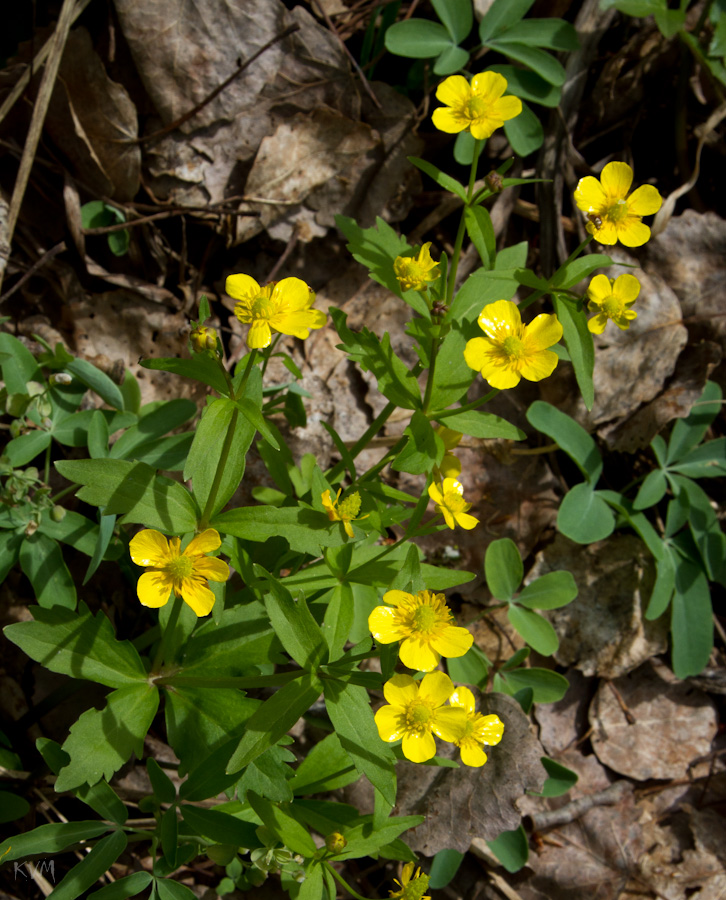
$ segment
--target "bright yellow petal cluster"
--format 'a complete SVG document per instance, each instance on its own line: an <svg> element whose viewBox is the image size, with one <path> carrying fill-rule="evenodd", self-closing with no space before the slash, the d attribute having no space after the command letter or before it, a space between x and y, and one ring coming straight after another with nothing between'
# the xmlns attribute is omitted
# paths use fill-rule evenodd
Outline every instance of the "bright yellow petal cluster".
<svg viewBox="0 0 726 900"><path fill-rule="evenodd" d="M227 294L237 301L234 312L239 321L250 326L246 341L250 349L261 349L269 346L273 331L305 339L309 336L310 330L322 328L326 321L326 313L311 308L315 300L315 294L303 280L291 276L278 282L272 282L262 287L249 275L237 274L227 277L225 288Z"/></svg>
<svg viewBox="0 0 726 900"><path fill-rule="evenodd" d="M369 514L358 516L361 505L361 498L359 492L354 492L339 502L342 489L337 492L335 500L331 500L331 493L328 489L321 494L321 501L330 521L341 521L348 537L353 538L354 533L351 522L368 518Z"/></svg>
<svg viewBox="0 0 726 900"><path fill-rule="evenodd" d="M612 320L621 330L626 330L630 327L630 323L637 317L637 313L630 308L635 301L640 291L640 284L636 277L626 273L613 280L600 273L591 280L587 293L589 311L598 313L588 320L588 330L594 334L602 334L608 321Z"/></svg>
<svg viewBox="0 0 726 900"><path fill-rule="evenodd" d="M384 684L383 691L388 704L376 712L375 719L380 738L388 743L403 738L402 749L406 758L413 762L424 762L436 755L435 734L446 741L456 742L464 736L467 718L465 709L445 705L456 689L448 675L436 670L428 674L418 683L409 675L397 674Z"/></svg>
<svg viewBox="0 0 726 900"><path fill-rule="evenodd" d="M389 590L383 596L384 602L392 605L376 607L369 616L368 625L376 641L386 644L401 640L399 655L401 660L408 668L428 673L436 668L442 656L448 658L463 656L473 644L473 636L466 628L454 626L452 613L446 604L444 595L424 590L415 595L399 590Z"/></svg>
<svg viewBox="0 0 726 900"><path fill-rule="evenodd" d="M437 87L436 96L445 106L434 111L432 117L433 124L439 130L449 133L456 133L469 130L475 139L485 139L490 137L497 128L502 127L505 121L514 118L522 112L522 103L520 99L511 95L503 96L507 86L507 81L500 73L484 72L472 77L471 85L464 76L458 75L449 76Z"/></svg>
<svg viewBox="0 0 726 900"><path fill-rule="evenodd" d="M230 571L228 565L220 559L207 557L206 554L218 550L221 545L221 538L216 530L208 529L196 536L182 552L180 538L174 537L169 540L155 529L144 529L132 538L129 546L131 558L138 565L150 568L138 579L137 594L142 605L154 608L162 607L167 603L172 591L183 599L199 617L210 613L216 598L208 585L209 580L224 582L229 578Z"/></svg>
<svg viewBox="0 0 726 900"><path fill-rule="evenodd" d="M417 256L413 257L398 256L394 261L393 266L395 275L403 291L414 290L427 290L428 283L436 280L440 275L439 264L432 259L430 252L431 242L427 242L421 248Z"/></svg>
<svg viewBox="0 0 726 900"><path fill-rule="evenodd" d="M390 898L396 898L396 900L431 900L430 896L423 893L428 889L429 881L429 876L422 873L420 868L416 868L414 875L414 863L410 862L404 865L401 875L401 881L394 879L395 883L399 885L400 890L389 892Z"/></svg>
<svg viewBox="0 0 726 900"><path fill-rule="evenodd" d="M478 370L493 388L504 389L516 386L523 377L530 381L539 381L551 375L558 362L557 354L548 349L562 338L563 330L556 315L540 314L528 325L523 325L517 305L511 301L501 300L485 306L477 320L485 336L471 339L467 342L464 353L466 363L473 369Z"/></svg>
<svg viewBox="0 0 726 900"><path fill-rule="evenodd" d="M651 234L650 228L642 223L642 216L655 214L662 205L662 197L656 188L650 185L643 185L629 195L634 172L625 162L611 162L604 167L599 180L591 175L579 180L574 196L577 207L587 214L588 222L586 229L600 244L613 245L618 241L628 247L637 247L647 243Z"/></svg>
<svg viewBox="0 0 726 900"><path fill-rule="evenodd" d="M459 686L449 699L450 706L464 709L467 717L464 735L459 740L455 742L460 749L461 758L463 763L468 766L477 767L483 766L487 760L487 756L483 749L482 745L494 746L502 740L504 725L496 714L485 715L476 712L474 695L468 688Z"/></svg>
<svg viewBox="0 0 726 900"><path fill-rule="evenodd" d="M429 498L435 503L437 512L443 516L447 526L453 530L457 524L467 530L472 530L478 523L478 519L466 512L471 508L471 504L465 501L463 497L463 486L455 478L447 477L439 484L431 484L428 489Z"/></svg>
<svg viewBox="0 0 726 900"><path fill-rule="evenodd" d="M436 433L442 440L446 451L441 463L438 467L434 467L434 477L438 480L442 480L445 478L458 478L461 472L461 464L459 460L451 451L457 447L463 437L462 433L441 425L436 428Z"/></svg>

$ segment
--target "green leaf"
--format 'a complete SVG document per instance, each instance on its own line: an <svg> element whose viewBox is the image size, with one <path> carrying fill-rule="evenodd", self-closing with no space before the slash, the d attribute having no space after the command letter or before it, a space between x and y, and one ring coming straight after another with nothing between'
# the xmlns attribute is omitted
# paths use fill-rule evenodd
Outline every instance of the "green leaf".
<svg viewBox="0 0 726 900"><path fill-rule="evenodd" d="M465 207L464 216L467 233L470 239L477 249L483 265L487 269L493 269L496 253L496 239L489 211L480 205L473 207L469 206Z"/></svg>
<svg viewBox="0 0 726 900"><path fill-rule="evenodd" d="M131 371L127 369L122 383L120 389L124 399L124 410L138 415L141 405L141 391L137 380Z"/></svg>
<svg viewBox="0 0 726 900"><path fill-rule="evenodd" d="M443 457L444 450L442 441L437 436L427 416L417 410L413 415L409 425L404 432L408 439L407 443L391 464L393 470L415 474L429 473L433 468Z"/></svg>
<svg viewBox="0 0 726 900"><path fill-rule="evenodd" d="M263 703L248 721L242 738L227 765L227 773L233 773L238 771L258 757L269 747L278 742L310 707L323 690L320 680L310 673L306 673L299 678L286 684Z"/></svg>
<svg viewBox="0 0 726 900"><path fill-rule="evenodd" d="M398 406L408 409L417 409L421 407L421 395L417 380L413 373L395 353L391 347L390 333L386 332L381 338L365 328L360 332L352 332L346 325L347 314L332 306L329 311L343 344L337 346L348 354L351 359L358 362L364 371L371 371L376 378L379 391Z"/></svg>
<svg viewBox="0 0 726 900"><path fill-rule="evenodd" d="M275 451L279 451L280 447L274 435L268 425L259 407L247 398L243 398L237 401L237 405L240 409L250 425L259 432ZM301 402L300 398L292 392L288 392L286 399L286 403L289 398L296 397ZM305 426L305 419L300 424Z"/></svg>
<svg viewBox="0 0 726 900"><path fill-rule="evenodd" d="M504 76L508 82L507 93L519 97L524 100L551 108L556 107L560 101L561 89L547 82L533 71L505 64L494 64L487 67L486 71L496 72Z"/></svg>
<svg viewBox="0 0 726 900"><path fill-rule="evenodd" d="M265 606L272 625L283 646L288 653L301 667L314 671L326 655L326 642L320 628L310 612L302 594L294 600L288 590L276 579L261 566L255 564L254 571L257 576L267 581L268 590L264 598Z"/></svg>
<svg viewBox="0 0 726 900"><path fill-rule="evenodd" d="M293 800L293 792L289 784L293 771L287 763L295 760L294 754L280 746L273 746L258 757L246 767L242 776L237 783L237 796L244 799L248 789L275 802L287 802Z"/></svg>
<svg viewBox="0 0 726 900"><path fill-rule="evenodd" d="M228 844L246 849L253 849L263 846L256 834L257 826L222 811L214 809L208 809L182 804L180 810L184 821L198 833L219 843Z"/></svg>
<svg viewBox="0 0 726 900"><path fill-rule="evenodd" d="M602 10L614 8L631 16L636 17L645 17L665 9L667 0L601 0L600 6Z"/></svg>
<svg viewBox="0 0 726 900"><path fill-rule="evenodd" d="M496 0L481 20L479 26L479 32L480 40L484 43L490 38L500 34L523 19L533 4L535 0Z"/></svg>
<svg viewBox="0 0 726 900"><path fill-rule="evenodd" d="M571 489L563 499L558 512L557 521L558 530L567 537L579 544L590 544L608 537L615 530L615 517L611 508L586 481Z"/></svg>
<svg viewBox="0 0 726 900"><path fill-rule="evenodd" d="M425 820L424 816L417 816L393 817L386 819L381 827L372 829L372 816L362 816L363 822L346 829L345 834L348 844L344 850L334 857L338 860L342 860L362 857L372 855L394 840L401 834L410 829L414 828Z"/></svg>
<svg viewBox="0 0 726 900"><path fill-rule="evenodd" d="M466 203L467 198L467 190L460 182L439 169L434 165L413 155L407 159L410 163L433 179L440 187L457 195Z"/></svg>
<svg viewBox="0 0 726 900"><path fill-rule="evenodd" d="M87 433L87 444L91 458L104 458L109 456L109 431L107 419L100 410L93 410Z"/></svg>
<svg viewBox="0 0 726 900"><path fill-rule="evenodd" d="M464 858L464 854L452 849L444 849L437 852L433 858L429 874L429 888L435 890L441 889L447 886L455 876L459 869Z"/></svg>
<svg viewBox="0 0 726 900"><path fill-rule="evenodd" d="M225 396L229 394L229 385L219 365L207 355L195 355L192 359L168 358L145 359L140 361L140 365L145 368L158 371L166 371L189 378L210 386L219 393Z"/></svg>
<svg viewBox="0 0 726 900"><path fill-rule="evenodd" d="M26 394L28 382L32 381L43 383L44 379L41 370L33 356L23 343L13 336L7 333L0 333L0 367L5 386L9 394Z"/></svg>
<svg viewBox="0 0 726 900"><path fill-rule="evenodd" d="M317 900L331 895L323 892L324 871L326 872L317 861L312 861L306 870L305 875L305 879L302 883L298 894L296 900Z"/></svg>
<svg viewBox="0 0 726 900"><path fill-rule="evenodd" d="M658 619L665 611L672 600L675 588L675 579L676 567L679 561L678 556L665 541L663 547L664 552L662 558L656 560L656 569L657 575L645 616L649 620Z"/></svg>
<svg viewBox="0 0 726 900"><path fill-rule="evenodd" d="M485 439L502 438L512 440L523 440L526 436L522 430L496 415L478 410L470 410L458 413L455 409L441 414L434 414L436 420L447 427L476 438Z"/></svg>
<svg viewBox="0 0 726 900"><path fill-rule="evenodd" d="M301 507L278 507L256 506L232 509L219 514L210 522L210 527L217 529L221 533L252 541L265 541L272 537L282 537L288 541L291 550L320 557L322 547L340 547L347 541L343 531L338 527L338 523L331 523L324 513Z"/></svg>
<svg viewBox="0 0 726 900"><path fill-rule="evenodd" d="M213 486L228 432L232 429L233 436L212 512L214 514L223 508L239 485L245 470L246 453L255 435L255 428L240 411L236 403L227 398L217 398L206 408L198 424L184 470L184 480L192 479L194 494L198 504L204 510Z"/></svg>
<svg viewBox="0 0 726 900"><path fill-rule="evenodd" d="M458 323L460 328L463 323L475 320L486 305L501 299L511 300L519 286L511 271L502 271L497 269L490 271L479 269L469 276L457 293L444 320L447 323ZM504 250L497 255L498 262Z"/></svg>
<svg viewBox="0 0 726 900"><path fill-rule="evenodd" d="M308 830L295 819L287 810L285 806L278 806L248 790L247 801L269 831L294 853L298 853L305 857L314 857L317 848Z"/></svg>
<svg viewBox="0 0 726 900"><path fill-rule="evenodd" d="M665 461L667 465L676 462L680 462L685 455L702 441L710 425L721 409L722 392L720 387L713 382L707 382L699 399L694 405L686 418L676 420L668 443L667 457Z"/></svg>
<svg viewBox="0 0 726 900"><path fill-rule="evenodd" d="M36 855L47 855L61 852L75 844L95 838L110 830L111 825L97 820L85 820L73 822L43 825L23 834L17 834L0 843L0 855L4 864Z"/></svg>
<svg viewBox="0 0 726 900"><path fill-rule="evenodd" d="M441 410L446 409L456 402L462 399L476 377L476 372L467 365L464 355L466 340L464 334L455 326L445 336L438 351L434 373L434 384L428 408Z"/></svg>
<svg viewBox="0 0 726 900"><path fill-rule="evenodd" d="M127 900L129 898L138 896L151 883L153 879L150 873L142 870L131 874L115 881L90 894L87 900Z"/></svg>
<svg viewBox="0 0 726 900"><path fill-rule="evenodd" d="M99 538L99 527L88 518L71 510L65 510L65 514L60 522L56 522L52 517L49 510L44 510L41 516L40 526L38 530L51 539L63 542L72 546L77 550L89 556L95 554ZM114 558L118 555L116 551Z"/></svg>
<svg viewBox="0 0 726 900"><path fill-rule="evenodd" d="M672 475L671 482L675 492L687 495L688 515L688 522L691 533L700 553L708 577L714 581L723 582L726 575L726 536L721 530L720 523L709 497L698 484L679 475Z"/></svg>
<svg viewBox="0 0 726 900"><path fill-rule="evenodd" d="M190 888L185 885L170 878L156 878L155 885L159 900L197 900L196 895Z"/></svg>
<svg viewBox="0 0 726 900"><path fill-rule="evenodd" d="M559 701L565 694L570 684L565 677L548 669L532 667L508 670L504 673L497 673L494 678L494 690L503 692L512 696L522 689L529 688L533 691L535 703L549 703Z"/></svg>
<svg viewBox="0 0 726 900"><path fill-rule="evenodd" d="M613 264L610 256L603 254L590 254L567 262L555 273L551 280L552 287L563 289L570 289L588 276L597 268L604 268Z"/></svg>
<svg viewBox="0 0 726 900"><path fill-rule="evenodd" d="M490 543L486 551L484 568L487 585L494 598L501 600L510 600L521 584L523 573L523 564L518 548L510 538L503 538Z"/></svg>
<svg viewBox="0 0 726 900"><path fill-rule="evenodd" d="M221 793L229 790L239 779L239 773L227 774L224 770L225 766L238 741L236 737L220 746L210 754L206 755L202 762L194 767L187 778L181 785L179 789L180 797L191 802L197 802L216 797Z"/></svg>
<svg viewBox="0 0 726 900"><path fill-rule="evenodd" d="M487 841L488 847L508 872L513 873L520 871L527 863L529 852L528 841L524 828L520 825L516 830L502 833L493 841Z"/></svg>
<svg viewBox="0 0 726 900"><path fill-rule="evenodd" d="M139 655L131 642L116 640L113 627L102 611L94 617L82 603L79 614L61 607L45 608L32 608L34 619L9 625L4 630L5 636L24 651L27 655L51 671L93 681L114 688L147 681L148 675Z"/></svg>
<svg viewBox="0 0 726 900"><path fill-rule="evenodd" d="M707 664L713 647L713 613L708 581L701 567L681 556L677 563L675 575L675 593L672 600L671 611L672 661L674 673L681 680L699 674Z"/></svg>
<svg viewBox="0 0 726 900"><path fill-rule="evenodd" d="M646 509L660 502L666 492L668 485L665 475L662 469L655 469L648 474L641 485L633 504L634 509L639 510Z"/></svg>
<svg viewBox="0 0 726 900"><path fill-rule="evenodd" d="M298 767L289 785L297 795L329 792L351 784L359 778L359 774L349 755L342 747L337 736L334 732L313 745Z"/></svg>
<svg viewBox="0 0 726 900"><path fill-rule="evenodd" d="M554 760L547 757L541 757L541 761L548 774L548 778L545 782L541 793L529 792L536 796L549 797L557 797L566 794L578 781L578 775L573 771Z"/></svg>
<svg viewBox="0 0 726 900"><path fill-rule="evenodd" d="M54 900L74 900L87 890L106 872L125 850L128 842L127 835L123 831L118 830L101 839L67 874L53 890Z"/></svg>
<svg viewBox="0 0 726 900"><path fill-rule="evenodd" d="M497 40L504 43L514 42L559 51L576 51L581 47L575 28L564 20L557 18L533 18L516 23L503 32L497 35Z"/></svg>
<svg viewBox="0 0 726 900"><path fill-rule="evenodd" d="M11 440L5 445L4 453L8 458L12 466L17 467L25 466L37 457L50 445L52 438L50 432L42 430L35 430Z"/></svg>
<svg viewBox="0 0 726 900"><path fill-rule="evenodd" d="M594 369L594 348L593 339L587 325L587 318L584 308L578 309L577 304L564 296L556 293L552 295L555 311L563 328L563 336L583 399L587 409L591 411L594 401L593 373Z"/></svg>
<svg viewBox="0 0 726 900"><path fill-rule="evenodd" d="M165 715L169 743L180 760L179 772L182 776L202 764L209 754L227 743L232 736L240 737L244 730L245 724L261 704L258 700L245 697L241 691L233 688L204 688L186 687L182 684L174 684L172 689L168 691L165 704ZM215 670L207 670L211 676Z"/></svg>
<svg viewBox="0 0 726 900"><path fill-rule="evenodd" d="M123 396L119 387L110 377L86 360L82 359L74 359L64 366L66 371L96 393L108 404L118 410L124 410L124 403Z"/></svg>
<svg viewBox="0 0 726 900"><path fill-rule="evenodd" d="M178 428L194 416L197 411L196 404L186 399L175 399L160 404L139 418L137 424L127 429L112 446L110 453L111 457L129 459L135 458L135 452L144 445L161 437Z"/></svg>
<svg viewBox="0 0 726 900"><path fill-rule="evenodd" d="M342 747L349 755L359 772L365 776L392 807L396 802L396 780L393 754L390 748L380 739L371 708L366 688L351 684L343 685L340 681L326 680L324 686L326 707Z"/></svg>
<svg viewBox="0 0 726 900"><path fill-rule="evenodd" d="M453 74L464 68L468 63L470 55L468 51L458 46L451 45L439 54L434 63L433 70L435 75L442 76Z"/></svg>
<svg viewBox="0 0 726 900"><path fill-rule="evenodd" d="M529 609L553 609L562 607L574 600L578 593L577 585L573 576L569 571L554 571L541 576L524 587L517 599L517 603Z"/></svg>
<svg viewBox="0 0 726 900"><path fill-rule="evenodd" d="M326 609L322 630L328 649L329 661L334 661L341 656L345 645L348 640L354 620L355 610L352 586L347 581L337 585L333 590Z"/></svg>
<svg viewBox="0 0 726 900"><path fill-rule="evenodd" d="M593 438L573 419L550 404L543 401L534 401L527 411L526 416L531 425L557 442L562 450L570 456L591 484L595 486L602 471L602 458Z"/></svg>
<svg viewBox="0 0 726 900"><path fill-rule="evenodd" d="M669 470L691 478L703 478L718 477L726 475L726 438L721 438L709 441L696 447L680 459L678 463L669 465Z"/></svg>
<svg viewBox="0 0 726 900"><path fill-rule="evenodd" d="M452 40L458 44L465 40L471 31L473 24L473 13L471 0L432 0L432 4L437 15L448 31Z"/></svg>
<svg viewBox="0 0 726 900"><path fill-rule="evenodd" d="M449 676L454 682L482 687L486 682L490 667L489 662L478 646L474 645L461 657L447 659L446 663Z"/></svg>
<svg viewBox="0 0 726 900"><path fill-rule="evenodd" d="M454 147L454 156L455 160L459 165L470 166L473 160L474 153L476 142L469 130L461 131L457 136Z"/></svg>
<svg viewBox="0 0 726 900"><path fill-rule="evenodd" d="M411 18L391 25L385 33L385 46L390 53L410 58L430 58L438 55L452 44L452 39L445 27L437 23L427 20Z"/></svg>
<svg viewBox="0 0 726 900"><path fill-rule="evenodd" d="M14 793L2 790L0 790L0 824L11 822L23 818L31 809L30 805L26 799Z"/></svg>
<svg viewBox="0 0 726 900"><path fill-rule="evenodd" d="M97 533L97 541L87 570L83 580L83 585L87 584L105 556L115 528L116 516L111 516L99 515L99 525Z"/></svg>
<svg viewBox="0 0 726 900"><path fill-rule="evenodd" d="M147 770L154 794L161 803L172 804L176 801L176 790L173 783L168 776L156 761L156 760L150 757L146 761Z"/></svg>
<svg viewBox="0 0 726 900"><path fill-rule="evenodd" d="M77 596L74 581L64 561L61 549L57 542L39 530L24 539L20 547L19 558L21 568L31 583L38 603L47 609L62 607L71 610L76 608Z"/></svg>
<svg viewBox="0 0 726 900"><path fill-rule="evenodd" d="M148 527L158 529L167 534L181 534L196 530L197 512L192 496L179 483L157 477L152 468L144 463L110 459L91 460L65 460L56 462L56 469L68 480L84 485L77 493L78 498L92 505L104 507L104 514L125 514L121 523L140 523Z"/></svg>
<svg viewBox="0 0 726 900"><path fill-rule="evenodd" d="M564 68L550 53L535 47L519 42L504 41L500 35L495 39L490 39L484 42L486 46L519 63L533 70L545 80L556 87L560 87L564 84L566 76Z"/></svg>
<svg viewBox="0 0 726 900"><path fill-rule="evenodd" d="M150 684L125 686L111 693L103 710L92 709L85 712L71 728L69 736L63 744L63 750L71 756L71 763L62 769L56 783L56 790L60 792L75 788L85 783L94 784L102 778L109 780L134 752L140 758L143 754L143 742L155 715L159 701L158 690Z"/></svg>
<svg viewBox="0 0 726 900"><path fill-rule="evenodd" d="M527 643L536 651L544 656L549 656L556 652L559 646L559 640L550 622L534 611L511 604L508 609L508 617L511 624Z"/></svg>
<svg viewBox="0 0 726 900"><path fill-rule="evenodd" d="M541 147L544 140L544 132L541 122L523 100L520 114L504 123L504 131L515 153L520 157L525 157Z"/></svg>

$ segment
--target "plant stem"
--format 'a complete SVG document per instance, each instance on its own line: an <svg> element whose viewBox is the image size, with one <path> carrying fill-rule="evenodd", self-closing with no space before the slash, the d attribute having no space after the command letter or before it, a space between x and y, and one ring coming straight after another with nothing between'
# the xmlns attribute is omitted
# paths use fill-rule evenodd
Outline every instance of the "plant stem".
<svg viewBox="0 0 726 900"><path fill-rule="evenodd" d="M396 408L396 404L389 402L364 433L350 450L350 456L354 459L363 451L372 438L376 436L387 420ZM326 474L327 480L333 484L345 469L345 463L341 460L330 470Z"/></svg>
<svg viewBox="0 0 726 900"><path fill-rule="evenodd" d="M435 368L438 351L441 341L438 335L434 335L432 339L430 357L430 362L423 401L422 411L425 416L428 412L434 385Z"/></svg>
<svg viewBox="0 0 726 900"><path fill-rule="evenodd" d="M437 419L443 419L468 411L473 410L486 403L499 393L499 389L493 389L486 394L486 395L460 407L449 409L437 415Z"/></svg>
<svg viewBox="0 0 726 900"><path fill-rule="evenodd" d="M183 687L233 688L248 689L281 686L306 674L304 670L299 670L278 673L266 676L245 676L218 678L208 677L184 676L183 669L178 674L166 674L154 679L154 683L159 686L168 685L175 685Z"/></svg>
<svg viewBox="0 0 726 900"><path fill-rule="evenodd" d="M357 900L369 900L355 891L333 867L329 862L322 862L322 864L342 886L346 890Z"/></svg>
<svg viewBox="0 0 726 900"><path fill-rule="evenodd" d="M451 264L449 268L446 305L450 305L453 299L458 265L462 247L465 230L465 219L466 211L472 204L479 158L484 142L476 139L470 173L467 195L467 200L463 208L454 247Z"/></svg>
<svg viewBox="0 0 726 900"><path fill-rule="evenodd" d="M173 635L179 616L181 610L182 598L175 593L171 613L164 630L152 665L151 672L152 674L158 671L168 650L169 641Z"/></svg>
<svg viewBox="0 0 726 900"><path fill-rule="evenodd" d="M261 369L261 373L263 377L264 377L269 361L272 355L277 344L281 337L281 334L277 334L268 348L266 348Z"/></svg>

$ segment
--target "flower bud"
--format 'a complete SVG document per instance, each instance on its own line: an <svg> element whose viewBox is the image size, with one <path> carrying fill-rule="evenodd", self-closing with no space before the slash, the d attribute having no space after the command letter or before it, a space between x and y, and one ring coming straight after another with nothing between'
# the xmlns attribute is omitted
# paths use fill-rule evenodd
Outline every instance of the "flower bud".
<svg viewBox="0 0 726 900"><path fill-rule="evenodd" d="M337 854L343 851L347 844L348 843L345 837L339 832L334 832L325 837L325 844L326 848L330 853Z"/></svg>
<svg viewBox="0 0 726 900"><path fill-rule="evenodd" d="M485 178L486 183L490 191L497 194L503 190L503 184L501 176L496 170L492 170Z"/></svg>
<svg viewBox="0 0 726 900"><path fill-rule="evenodd" d="M25 530L25 536L30 537L36 532L39 526L37 521L33 520L27 523Z"/></svg>
<svg viewBox="0 0 726 900"><path fill-rule="evenodd" d="M59 523L65 518L66 514L66 509L58 505L54 505L50 513L51 518L54 522Z"/></svg>
<svg viewBox="0 0 726 900"><path fill-rule="evenodd" d="M217 332L212 328L205 326L199 326L192 331L190 335L192 346L195 352L200 353L206 350L216 350L217 346Z"/></svg>
<svg viewBox="0 0 726 900"><path fill-rule="evenodd" d="M49 382L51 386L60 385L68 385L72 383L72 378L69 374L65 373L54 373L49 377Z"/></svg>

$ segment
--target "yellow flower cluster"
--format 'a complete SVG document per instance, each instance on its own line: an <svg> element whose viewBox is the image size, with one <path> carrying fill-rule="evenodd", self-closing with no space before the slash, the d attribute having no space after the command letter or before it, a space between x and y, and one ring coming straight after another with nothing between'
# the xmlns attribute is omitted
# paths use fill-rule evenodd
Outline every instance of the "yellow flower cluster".
<svg viewBox="0 0 726 900"><path fill-rule="evenodd" d="M490 137L496 129L503 126L504 122L518 116L522 111L522 104L520 99L511 95L503 96L507 86L507 81L500 73L484 72L474 76L470 83L462 75L454 75L447 78L437 87L436 96L445 106L434 111L432 119L434 125L437 129L447 133L457 133L468 130L475 139L485 139Z"/></svg>
<svg viewBox="0 0 726 900"><path fill-rule="evenodd" d="M421 248L417 256L413 257L398 256L394 261L393 267L395 275L403 291L415 290L419 291L426 290L429 282L434 282L440 275L439 264L434 261L430 254L431 242L426 242Z"/></svg>
<svg viewBox="0 0 726 900"><path fill-rule="evenodd" d="M340 501L340 496L342 489L337 492L335 500L331 500L331 493L328 489L321 494L321 501L330 521L340 521L343 525L346 535L350 538L354 538L354 532L351 523L367 518L369 514L358 516L362 503L360 494L356 491Z"/></svg>

